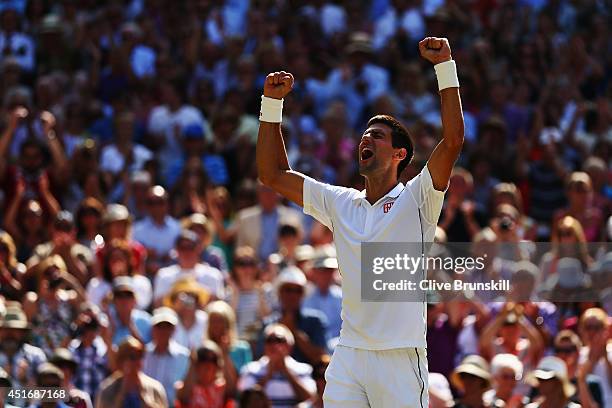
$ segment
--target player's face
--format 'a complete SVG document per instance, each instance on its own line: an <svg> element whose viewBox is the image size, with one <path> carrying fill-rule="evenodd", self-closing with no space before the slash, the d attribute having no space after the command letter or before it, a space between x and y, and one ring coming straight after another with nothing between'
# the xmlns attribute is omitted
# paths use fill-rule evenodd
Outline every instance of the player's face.
<svg viewBox="0 0 612 408"><path fill-rule="evenodd" d="M359 145L359 170L361 175L366 176L370 176L379 173L384 173L392 168L393 158L396 149L393 148L392 143L391 130L388 126L378 123L372 125L364 132Z"/></svg>

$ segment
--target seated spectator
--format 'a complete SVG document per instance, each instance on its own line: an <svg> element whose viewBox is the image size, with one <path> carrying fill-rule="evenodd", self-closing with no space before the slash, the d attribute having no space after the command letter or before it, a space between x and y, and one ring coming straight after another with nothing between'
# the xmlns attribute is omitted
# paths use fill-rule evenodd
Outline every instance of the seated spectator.
<svg viewBox="0 0 612 408"><path fill-rule="evenodd" d="M576 393L570 397L570 401L587 406L597 406L604 407L602 391L600 380L597 376L590 373L586 364L579 366L579 351L582 346L580 339L577 334L569 330L563 330L554 338L554 355L565 362L567 368L568 376L571 382L576 388Z"/></svg>
<svg viewBox="0 0 612 408"><path fill-rule="evenodd" d="M102 234L105 243L110 243L115 240L125 241L129 246L132 253L131 258L133 271L141 274L145 274L145 263L147 255L147 251L143 245L133 239L131 234L132 218L127 208L120 204L109 204L106 208L103 218ZM104 245L98 246L96 254L98 263L103 264L103 254Z"/></svg>
<svg viewBox="0 0 612 408"><path fill-rule="evenodd" d="M454 388L458 390L461 395L455 402L452 408L473 408L486 407L484 400L484 394L490 387L491 376L489 370L489 365L483 358L477 355L471 355L464 358L458 366L456 367L451 376L451 382Z"/></svg>
<svg viewBox="0 0 612 408"><path fill-rule="evenodd" d="M207 338L215 342L220 348L224 362L224 371L226 377L232 376L236 377L244 365L252 361L252 355L250 346L247 342L238 339L237 335L236 318L234 311L228 303L221 301L216 301L209 304L205 309L209 319L207 333Z"/></svg>
<svg viewBox="0 0 612 408"><path fill-rule="evenodd" d="M238 390L243 391L249 389L257 384L263 388L273 407L290 408L313 397L316 392L316 384L311 376L312 369L310 365L298 362L291 357L291 349L294 345L294 338L290 330L282 324L271 324L264 330L264 340L265 344L264 355L258 360L250 363L242 370L238 386Z"/></svg>
<svg viewBox="0 0 612 408"><path fill-rule="evenodd" d="M36 292L28 292L23 301L23 309L32 324L32 330L31 337L34 344L42 348L49 356L56 347L66 347L70 341L71 325L77 313L80 304L85 301L86 295L85 291L76 278L69 273L63 260L60 255L52 255L37 265L38 285Z"/></svg>
<svg viewBox="0 0 612 408"><path fill-rule="evenodd" d="M297 267L291 266L282 270L276 282L279 300L279 311L272 314L263 322L267 325L278 323L282 324L290 330L295 340L295 347L292 347L292 357L301 362L314 364L320 360L321 356L325 353L327 344L325 335L327 323L325 315L318 311L302 307L307 280L303 274ZM262 336L260 340L259 348L261 351L261 343L266 339Z"/></svg>
<svg viewBox="0 0 612 408"><path fill-rule="evenodd" d="M101 383L99 392L96 398L95 407L100 408L109 408L143 406L154 408L165 408L169 407L163 384L143 373L142 369L144 353L144 345L134 337L128 336L120 344L116 354L119 369L112 374Z"/></svg>
<svg viewBox="0 0 612 408"><path fill-rule="evenodd" d="M590 373L599 377L601 381L603 396L606 406L612 401L612 374L609 369L612 362L612 349L609 345L609 327L610 329L609 317L604 310L597 308L589 308L581 315L579 323L579 332L584 346L580 350L580 354L579 361L581 365L581 374L584 376Z"/></svg>
<svg viewBox="0 0 612 408"><path fill-rule="evenodd" d="M48 362L45 362L38 367L36 381L36 386L42 388L47 388L56 389L63 388L66 380L63 372L60 368L53 364ZM66 403L57 403L52 401L50 402L42 403L38 406L42 408L62 408L69 405ZM83 407L91 407L91 400L82 400L77 404ZM32 403L34 403L35 399L31 399ZM71 406L80 406L78 405L70 405ZM86 405L88 401L89 405ZM32 406L37 406L33 404Z"/></svg>
<svg viewBox="0 0 612 408"><path fill-rule="evenodd" d="M63 374L63 380L61 387L67 390L68 396L65 401L68 406L79 408L93 408L92 402L89 393L79 389L74 385L73 380L78 364L70 350L63 348L54 349L53 355L50 357L49 362L59 368Z"/></svg>
<svg viewBox="0 0 612 408"><path fill-rule="evenodd" d="M112 350L112 340L109 326L103 327L99 320L106 317L92 310L87 310L82 312L76 319L75 323L74 338L69 345L69 349L72 353L73 358L77 364L73 379L74 385L85 392L94 400L97 394L98 388L101 383L109 374L109 351ZM104 321L107 325L109 321Z"/></svg>
<svg viewBox="0 0 612 408"><path fill-rule="evenodd" d="M522 379L523 373L523 366L519 359L513 354L502 353L496 355L491 362L492 388L484 394L484 400L488 406L521 406L523 398L523 396L517 386Z"/></svg>
<svg viewBox="0 0 612 408"><path fill-rule="evenodd" d="M262 283L259 276L261 271L257 264L257 260L255 252L251 247L237 247L234 254L233 272L228 282L231 289L229 300L232 307L236 312L237 318L238 333L239 337L250 340L254 340L254 336L260 331L263 319L271 313L272 297L271 288L269 284Z"/></svg>
<svg viewBox="0 0 612 408"><path fill-rule="evenodd" d="M51 232L51 240L34 248L32 257L27 262L28 268L32 268L52 255L57 253L63 260L69 274L77 278L81 284L85 284L91 276L93 260L93 255L91 250L76 241L76 230L73 215L66 211L59 212L54 220Z"/></svg>
<svg viewBox="0 0 612 408"><path fill-rule="evenodd" d="M9 300L20 300L22 293L22 286L21 281L25 272L25 266L17 261L15 244L11 236L6 231L0 231L0 295Z"/></svg>
<svg viewBox="0 0 612 408"><path fill-rule="evenodd" d="M268 259L271 263L277 264L278 269L282 269L287 266L296 264L296 250L302 240L301 233L299 225L281 224L278 233L279 248L278 252L271 254Z"/></svg>
<svg viewBox="0 0 612 408"><path fill-rule="evenodd" d="M170 253L180 232L180 225L178 221L168 214L168 196L166 190L161 186L157 185L152 187L149 191L147 200L148 208L148 215L142 220L135 223L133 233L133 238L144 246L147 250L148 263L147 270L147 274L153 274L161 267L168 265L170 262Z"/></svg>
<svg viewBox="0 0 612 408"><path fill-rule="evenodd" d="M499 183L494 188L492 192L490 201L491 203L491 212L501 204L511 204L519 213L519 218L517 221L517 233L521 240L522 239L530 241L534 241L536 237L536 225L535 221L524 213L524 206L522 196L516 185L513 183Z"/></svg>
<svg viewBox="0 0 612 408"><path fill-rule="evenodd" d="M159 270L154 281L154 304L159 305L165 296L176 282L180 280L192 278L202 285L210 293L213 298L220 299L224 299L224 286L223 277L220 271L207 264L200 262L199 243L198 236L194 232L187 230L183 230L176 239L175 244L177 255L177 263L166 267Z"/></svg>
<svg viewBox="0 0 612 408"><path fill-rule="evenodd" d="M342 289L335 283L338 272L338 263L336 258L325 255L314 260L310 276L314 286L313 290L310 294L304 301L304 307L317 310L325 314L328 323L326 337L330 341L340 336L340 331L342 323L341 313L342 303Z"/></svg>
<svg viewBox="0 0 612 408"><path fill-rule="evenodd" d="M132 173L130 180L124 187L123 198L122 202L124 202L129 211L135 221L141 221L147 214L147 210L148 206L147 202L148 192L152 186L152 180L151 175L148 171L140 170Z"/></svg>
<svg viewBox="0 0 612 408"><path fill-rule="evenodd" d="M152 286L150 280L145 276L135 273L132 249L127 241L121 240L114 240L106 243L99 253L101 256L101 263L99 267L101 273L101 277L93 277L87 285L87 297L89 301L99 306L108 301L112 291L112 283L115 278L121 276L128 276L132 278L132 282L136 290L135 292L138 309L146 310L150 304L152 299Z"/></svg>
<svg viewBox="0 0 612 408"><path fill-rule="evenodd" d="M195 213L182 220L182 225L183 229L191 230L198 235L201 247L201 261L210 265L215 268L219 269L223 273L224 277L228 277L228 267L226 257L222 249L211 244L215 235L215 229L213 221L207 218L204 214Z"/></svg>
<svg viewBox="0 0 612 408"><path fill-rule="evenodd" d="M146 344L151 340L151 316L146 312L135 308L136 302L135 288L131 277L124 276L120 276L113 281L113 290L112 303L108 309L110 324L112 328L112 344L117 345L121 343L129 336L135 337L140 342Z"/></svg>
<svg viewBox="0 0 612 408"><path fill-rule="evenodd" d="M539 395L534 401L526 405L525 408L578 408L581 406L568 400L576 392L575 388L570 382L568 377L567 368L563 360L553 356L547 356L540 361L536 369L528 379L531 384L538 389Z"/></svg>
<svg viewBox="0 0 612 408"><path fill-rule="evenodd" d="M143 367L143 372L147 375L161 382L165 389L170 406L172 406L175 399L175 394L174 383L183 378L187 372L189 364L189 350L175 342L172 338L178 319L176 313L171 309L164 306L154 310L151 321L152 327L152 341L145 346L145 351Z"/></svg>
<svg viewBox="0 0 612 408"><path fill-rule="evenodd" d="M2 345L0 351L0 367L9 367L9 374L12 380L13 387L23 387L34 382L39 365L47 361L45 353L39 348L28 343L28 339L31 327L23 310L17 305L13 305L6 308L6 313L0 321L0 344ZM12 398L8 401L18 406L22 406L26 401Z"/></svg>
<svg viewBox="0 0 612 408"><path fill-rule="evenodd" d="M223 370L224 364L222 353L217 344L208 340L193 353L188 372L184 380L176 383L176 393L177 397L176 408L197 408L201 407L214 408L231 408L233 405L231 398L234 392L236 385L235 377L226 377L224 371L222 377L219 373Z"/></svg>
<svg viewBox="0 0 612 408"><path fill-rule="evenodd" d="M203 309L210 297L209 292L194 279L187 279L176 282L164 300L164 305L170 307L177 313L178 319L173 336L173 340L179 344L191 350L194 350L201 345L207 330L208 320L208 316Z"/></svg>

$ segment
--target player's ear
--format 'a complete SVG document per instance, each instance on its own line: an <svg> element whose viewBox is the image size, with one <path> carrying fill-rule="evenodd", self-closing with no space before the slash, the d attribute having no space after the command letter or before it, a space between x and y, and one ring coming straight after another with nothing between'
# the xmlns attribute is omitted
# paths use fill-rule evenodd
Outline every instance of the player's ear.
<svg viewBox="0 0 612 408"><path fill-rule="evenodd" d="M400 160L401 161L405 159L407 155L407 150L404 148L401 148L397 149L394 155L394 157Z"/></svg>

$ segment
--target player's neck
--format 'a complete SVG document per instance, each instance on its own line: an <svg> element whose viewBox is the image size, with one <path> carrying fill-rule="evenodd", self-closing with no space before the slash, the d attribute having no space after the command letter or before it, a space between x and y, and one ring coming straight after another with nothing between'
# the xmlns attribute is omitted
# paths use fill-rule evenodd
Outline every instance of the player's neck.
<svg viewBox="0 0 612 408"><path fill-rule="evenodd" d="M383 175L378 177L374 176L366 177L365 181L366 191L366 198L370 204L374 204L381 198L384 196L396 186L398 182L395 177L389 177L389 175Z"/></svg>

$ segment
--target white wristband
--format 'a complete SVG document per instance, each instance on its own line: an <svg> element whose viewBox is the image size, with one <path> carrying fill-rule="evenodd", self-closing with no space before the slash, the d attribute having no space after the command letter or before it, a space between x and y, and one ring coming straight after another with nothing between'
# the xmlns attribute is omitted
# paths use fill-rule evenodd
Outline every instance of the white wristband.
<svg viewBox="0 0 612 408"><path fill-rule="evenodd" d="M459 83L457 74L456 65L454 60L450 60L434 65L437 78L439 90L440 91L447 88L455 87L459 88Z"/></svg>
<svg viewBox="0 0 612 408"><path fill-rule="evenodd" d="M260 113L259 120L263 122L276 123L282 123L282 117L283 99L270 98L262 95L261 100L261 108Z"/></svg>

